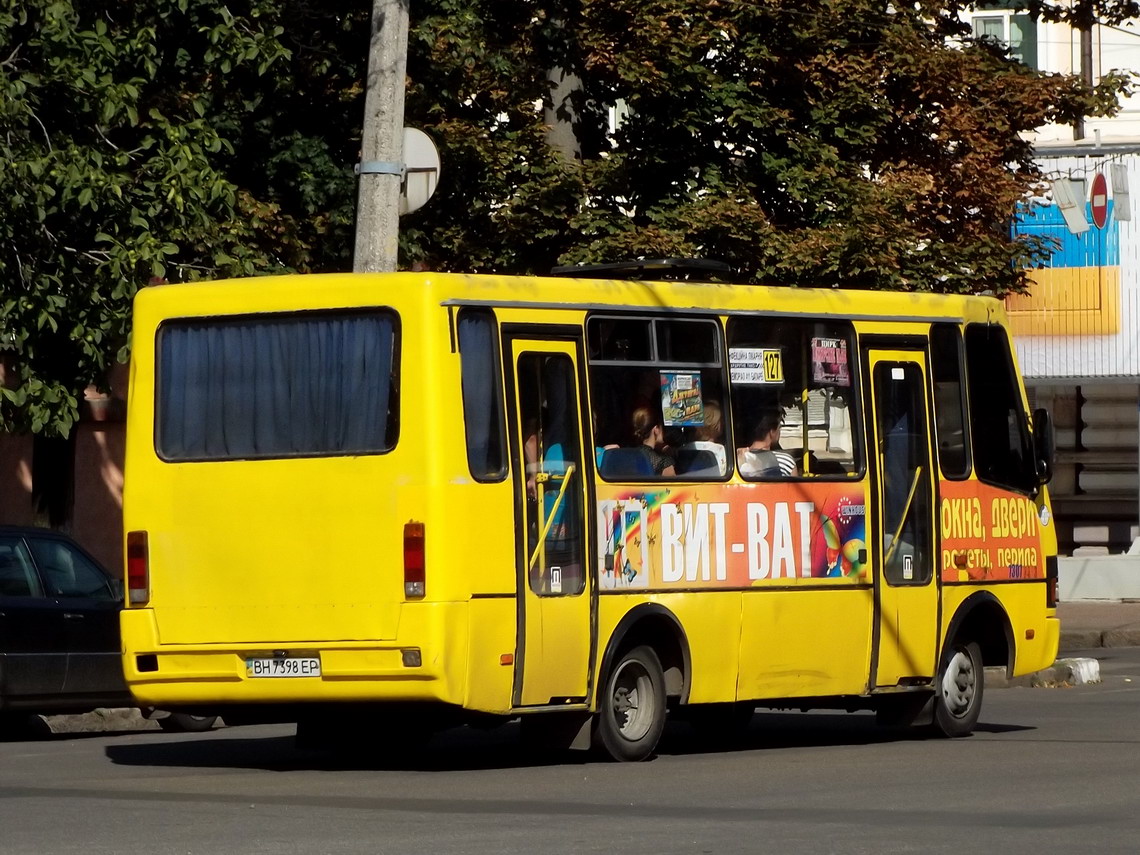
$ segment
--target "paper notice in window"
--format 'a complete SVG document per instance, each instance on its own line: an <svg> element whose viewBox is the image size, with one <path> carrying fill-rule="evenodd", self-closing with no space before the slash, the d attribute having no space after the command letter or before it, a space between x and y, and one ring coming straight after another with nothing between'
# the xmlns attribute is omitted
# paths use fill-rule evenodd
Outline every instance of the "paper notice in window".
<svg viewBox="0 0 1140 855"><path fill-rule="evenodd" d="M703 405L700 374L691 372L660 371L663 421L665 427L680 426L700 426L704 424Z"/></svg>
<svg viewBox="0 0 1140 855"><path fill-rule="evenodd" d="M767 385L783 383L782 358L780 348L729 348L730 380L734 385Z"/></svg>
<svg viewBox="0 0 1140 855"><path fill-rule="evenodd" d="M822 384L846 387L850 385L847 344L846 340L841 338L811 338L811 356L813 372L813 381L818 384Z"/></svg>

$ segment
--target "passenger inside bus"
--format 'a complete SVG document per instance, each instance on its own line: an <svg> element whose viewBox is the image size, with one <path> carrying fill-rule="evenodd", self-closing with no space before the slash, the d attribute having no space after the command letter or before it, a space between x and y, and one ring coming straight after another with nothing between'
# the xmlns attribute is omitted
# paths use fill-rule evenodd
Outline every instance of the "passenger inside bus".
<svg viewBox="0 0 1140 855"><path fill-rule="evenodd" d="M636 447L649 462L655 475L665 477L672 477L676 475L674 459L665 450L664 430L660 416L648 406L642 405L634 409L631 415L631 427L634 440L640 444Z"/></svg>
<svg viewBox="0 0 1140 855"><path fill-rule="evenodd" d="M703 424L693 429L693 440L678 447L676 458L677 473L691 476L700 475L708 476L725 475L727 471L727 457L723 440L724 432L722 412L719 402L714 400L707 400L702 403Z"/></svg>
<svg viewBox="0 0 1140 855"><path fill-rule="evenodd" d="M787 477L795 477L799 474L795 461L791 455L779 449L780 432L783 420L783 409L770 409L762 414L757 421L752 434L753 439L751 445L737 450L737 463L741 475L746 478Z"/></svg>

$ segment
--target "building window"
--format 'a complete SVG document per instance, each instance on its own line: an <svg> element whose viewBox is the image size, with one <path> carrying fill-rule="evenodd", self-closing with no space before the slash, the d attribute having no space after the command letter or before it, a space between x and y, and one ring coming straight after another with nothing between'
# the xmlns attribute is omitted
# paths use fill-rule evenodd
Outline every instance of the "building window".
<svg viewBox="0 0 1140 855"><path fill-rule="evenodd" d="M1037 68L1037 33L1036 24L1027 14L1015 14L1009 9L1016 4L1010 0L1006 2L995 2L978 4L979 13L972 16L971 21L974 39L997 42L1008 48L1013 58L1031 68Z"/></svg>

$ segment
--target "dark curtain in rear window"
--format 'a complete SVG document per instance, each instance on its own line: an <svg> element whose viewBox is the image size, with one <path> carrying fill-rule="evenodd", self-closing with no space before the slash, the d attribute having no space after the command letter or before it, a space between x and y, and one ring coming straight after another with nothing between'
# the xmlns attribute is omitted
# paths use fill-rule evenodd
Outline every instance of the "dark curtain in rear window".
<svg viewBox="0 0 1140 855"><path fill-rule="evenodd" d="M165 323L159 337L157 444L160 456L171 461L379 453L390 449L395 440L397 424L396 368L397 350L395 315L388 312L343 314L308 313L298 316Z"/></svg>

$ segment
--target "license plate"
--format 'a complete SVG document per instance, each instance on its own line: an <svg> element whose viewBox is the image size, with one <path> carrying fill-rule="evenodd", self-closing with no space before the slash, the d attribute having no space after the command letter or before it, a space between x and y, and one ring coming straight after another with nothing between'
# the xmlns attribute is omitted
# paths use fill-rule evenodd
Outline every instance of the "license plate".
<svg viewBox="0 0 1140 855"><path fill-rule="evenodd" d="M277 658L250 658L246 660L248 677L312 677L321 675L320 659L316 657L281 657Z"/></svg>

